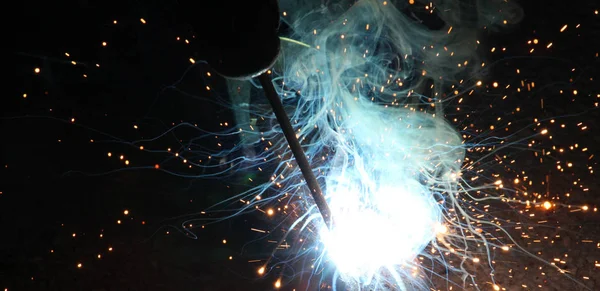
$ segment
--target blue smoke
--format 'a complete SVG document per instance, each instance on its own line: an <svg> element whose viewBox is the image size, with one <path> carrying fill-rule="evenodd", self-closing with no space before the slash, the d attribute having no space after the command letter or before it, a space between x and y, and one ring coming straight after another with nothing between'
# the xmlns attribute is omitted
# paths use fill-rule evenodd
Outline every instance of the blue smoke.
<svg viewBox="0 0 600 291"><path fill-rule="evenodd" d="M289 33L282 37L282 53L270 73L306 153L323 188L333 214L334 226L331 230L326 228L302 181L302 175L295 163L275 119L262 96L254 96L260 86L254 81L228 80L228 91L234 111L243 157L236 159L235 168L272 170L271 180L219 204L215 208L241 200L244 206L233 211L234 215L242 212L273 207L283 208L289 233L298 232L303 239L298 250L311 244L323 247L317 253L316 265L329 262L336 266L336 272L352 289L364 287L404 289L428 287L415 275L425 271L414 260L429 244L450 246L444 236L457 224L451 220L446 208L457 203L455 199L460 191L460 179L465 150L461 136L444 118L444 105L470 88L483 63L477 54L481 31L492 31L518 22L522 16L520 8L510 2L501 0L479 1L390 1L316 1L280 1L282 20ZM422 17L433 18L439 24L436 28L427 27Z"/></svg>

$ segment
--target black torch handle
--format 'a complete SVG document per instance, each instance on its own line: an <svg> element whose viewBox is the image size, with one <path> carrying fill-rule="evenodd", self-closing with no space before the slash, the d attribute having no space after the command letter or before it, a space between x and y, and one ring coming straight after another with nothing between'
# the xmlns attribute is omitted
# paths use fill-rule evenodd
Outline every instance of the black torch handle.
<svg viewBox="0 0 600 291"><path fill-rule="evenodd" d="M289 119L286 113L279 97L275 90L270 77L267 73L262 73L258 78L262 86L266 96L270 103L289 145L299 167L305 179L307 185L310 189L312 196L328 228L331 228L331 219L330 210L319 185L310 165L299 142Z"/></svg>

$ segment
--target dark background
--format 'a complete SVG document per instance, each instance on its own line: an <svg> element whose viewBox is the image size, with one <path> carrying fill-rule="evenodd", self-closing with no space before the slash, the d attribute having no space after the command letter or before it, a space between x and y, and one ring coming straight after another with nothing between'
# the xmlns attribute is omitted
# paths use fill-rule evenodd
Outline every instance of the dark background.
<svg viewBox="0 0 600 291"><path fill-rule="evenodd" d="M178 2L67 1L63 2L25 2L8 28L14 32L15 52L5 57L16 64L15 88L2 97L2 168L0 172L0 287L10 290L231 290L272 288L275 278L257 279L257 266L246 261L267 258L269 246L256 246L250 251L241 251L245 243L257 237L249 227L265 228L261 219L248 215L206 227L197 240L187 238L170 226L181 222L173 217L197 212L247 187L231 180L204 180L179 177L152 170L156 163L169 167L164 155L137 151L126 143L104 143L100 141L120 139L130 141L153 136L184 120L210 131L223 130L222 122L234 123L230 112L217 104L173 92L166 87L176 83L190 66L189 58L203 59L203 45L185 45L184 39L195 40ZM497 61L487 78L506 84L517 84L520 79L535 80L539 89L511 96L508 101L499 101L502 92L485 91L483 97L465 105L473 114L456 116L484 128L496 123L496 116L506 116L518 106L522 109L521 115L506 118L524 126L534 118L560 117L568 124L583 122L588 126L587 133L568 131L554 136L553 143L567 145L578 142L590 148L586 155L573 155L571 160L581 162L571 172L555 174L557 192L576 192L564 203L598 205L598 179L586 168L597 164L588 156L598 152L596 94L600 94L598 83L599 16L594 14L593 0L576 3L563 1L524 1L525 20L510 32L482 36L487 53L490 47L507 47L507 53L489 54L490 62ZM186 74L180 88L192 96L215 97L204 89L206 85L222 90L223 82L216 77L206 78L207 66L199 65ZM585 231L588 238L598 241L598 212L588 215L570 214L566 227L588 227ZM556 169L554 164L535 165L520 159L521 166L542 176ZM210 9L196 7L185 11L205 20L212 15ZM126 166L115 157L108 159L107 152L126 155L131 161L130 170L118 171ZM583 193L571 185L574 176L591 189ZM151 145L163 149L174 144L175 138L167 138ZM559 245L557 253L577 250L579 243ZM542 40L533 54L527 41L534 38ZM561 229L562 214L556 214L553 229ZM543 290L562 289L546 282L541 284ZM558 91L571 92L578 89L577 97L566 97ZM555 279L576 289L568 278ZM190 174L195 173L173 165L171 169ZM558 32L564 24L570 25L565 33ZM598 285L598 267L592 273ZM551 49L543 48L547 42L554 42ZM542 97L546 105L542 110L539 105ZM41 69L40 75L33 72L36 67ZM516 67L523 72L515 77Z"/></svg>

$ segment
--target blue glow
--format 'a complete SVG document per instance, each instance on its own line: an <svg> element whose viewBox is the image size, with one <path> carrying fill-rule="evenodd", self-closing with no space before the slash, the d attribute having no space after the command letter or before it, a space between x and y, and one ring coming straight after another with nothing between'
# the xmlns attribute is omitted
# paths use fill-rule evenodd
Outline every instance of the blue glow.
<svg viewBox="0 0 600 291"><path fill-rule="evenodd" d="M320 230L328 257L337 265L340 272L358 282L369 284L383 267L393 274L397 266L407 265L436 237L438 229L443 223L440 201L436 200L435 193L443 191L452 193L456 186L456 179L452 179L460 170L463 152L460 139L456 132L440 118L434 118L428 114L401 109L391 109L350 100L347 111L359 110L364 114L355 119L350 118L343 123L344 130L354 134L338 135L339 143L332 166L326 178L327 196L334 220L334 226L331 232L323 225Z"/></svg>
<svg viewBox="0 0 600 291"><path fill-rule="evenodd" d="M450 1L416 2L415 7L438 18L444 25L435 31L424 26L416 15L408 12L410 1L342 1L324 4L320 1L280 1L282 19L294 32L282 41L282 53L271 73L306 153L324 190L333 215L334 227L330 230L326 228L303 185L300 170L296 167L278 126L265 107L251 97L252 82L232 80L228 83L246 161L253 165L276 163L271 180L222 203L240 200L246 205L234 213L275 205L285 210L290 231L303 233L298 256L308 253L300 250L312 245L317 249L316 269L328 262L333 263L339 276L352 288L364 286L387 286L394 289L427 288L417 275L423 270L415 260L429 244L437 245L437 241L451 249L445 236L451 226L462 227L448 215L447 206L456 203L466 148L457 130L445 120L443 105L467 90L481 65L477 56L478 34L484 27L489 30L520 21L520 10L507 1ZM267 195L273 188L277 195ZM287 233L281 241L287 241Z"/></svg>

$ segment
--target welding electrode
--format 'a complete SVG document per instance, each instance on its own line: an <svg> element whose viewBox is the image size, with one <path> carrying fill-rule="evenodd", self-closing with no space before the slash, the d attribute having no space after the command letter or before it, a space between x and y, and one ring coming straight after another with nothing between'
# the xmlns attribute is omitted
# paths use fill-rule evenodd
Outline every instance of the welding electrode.
<svg viewBox="0 0 600 291"><path fill-rule="evenodd" d="M275 62L280 53L280 40L278 34L280 19L277 0L266 0L264 1L241 1L227 8L225 14L220 11L215 11L219 18L218 25L223 25L219 29L219 36L214 38L209 45L209 52L208 63L218 74L231 79L249 79L257 77L261 84L265 94L270 103L287 141L308 186L312 196L327 226L331 228L331 217L329 208L316 178L291 124L273 84L268 72Z"/></svg>

